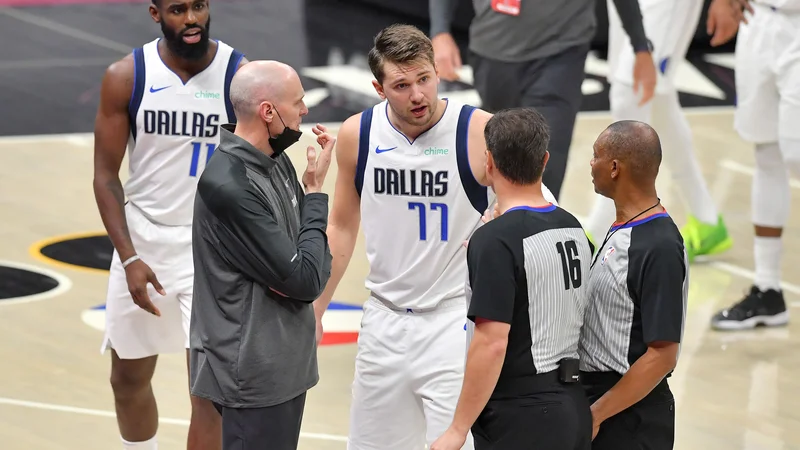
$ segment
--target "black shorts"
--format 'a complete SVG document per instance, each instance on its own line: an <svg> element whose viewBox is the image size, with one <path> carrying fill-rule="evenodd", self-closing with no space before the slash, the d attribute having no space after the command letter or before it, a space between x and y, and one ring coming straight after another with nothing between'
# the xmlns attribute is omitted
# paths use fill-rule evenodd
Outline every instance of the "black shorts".
<svg viewBox="0 0 800 450"><path fill-rule="evenodd" d="M282 404L261 408L230 408L214 404L222 416L222 450L296 450L298 445L301 424L305 405L306 392L299 396Z"/></svg>
<svg viewBox="0 0 800 450"><path fill-rule="evenodd" d="M591 446L592 421L589 403L580 384L561 384L553 372L549 380L540 387L539 392L521 397L489 401L471 429L475 444L475 450L528 450L534 447L551 450L589 450Z"/></svg>
<svg viewBox="0 0 800 450"><path fill-rule="evenodd" d="M672 450L674 446L675 424L675 404L674 397L665 379L649 394L642 400L623 411L607 419L601 424L600 429L592 444L592 450ZM594 401L610 388L606 383L592 383L597 380L583 374L582 376L590 401Z"/></svg>
<svg viewBox="0 0 800 450"><path fill-rule="evenodd" d="M492 113L502 109L516 107L534 107L545 119L550 129L550 138L548 146L549 156L548 162L543 174L543 182L558 200L566 173L575 122L583 101L582 86L585 76L585 65L589 47L587 43L564 50L557 54L530 61L518 62L505 62L485 57L472 53L471 60L474 76L474 86L482 100L482 109Z"/></svg>

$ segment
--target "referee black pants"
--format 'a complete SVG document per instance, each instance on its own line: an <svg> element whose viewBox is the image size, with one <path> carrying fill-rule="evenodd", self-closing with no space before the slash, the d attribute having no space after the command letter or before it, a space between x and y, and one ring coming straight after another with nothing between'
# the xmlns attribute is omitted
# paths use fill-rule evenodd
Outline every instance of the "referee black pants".
<svg viewBox="0 0 800 450"><path fill-rule="evenodd" d="M592 450L672 450L674 446L675 416L675 401L665 378L653 391L640 401L627 409L608 419L601 424L599 431L592 444ZM588 397L592 403L598 399L622 377L615 373L582 373L581 378Z"/></svg>
<svg viewBox="0 0 800 450"><path fill-rule="evenodd" d="M563 384L558 380L557 371L536 375L535 388L531 394L514 398L490 400L471 428L476 450L529 450L533 449L562 450L589 450L591 446L592 421L589 403L579 383Z"/></svg>
<svg viewBox="0 0 800 450"><path fill-rule="evenodd" d="M483 109L493 113L503 109L517 107L533 107L544 117L550 129L549 158L543 177L543 182L558 200L565 175L576 117L580 109L583 97L582 86L585 76L585 64L589 48L587 44L569 48L560 53L535 60L520 62L503 62L472 53L470 58L474 76L474 85L481 99Z"/></svg>
<svg viewBox="0 0 800 450"><path fill-rule="evenodd" d="M260 408L231 408L215 404L216 408L222 416L222 450L296 450L298 445L301 424L305 405L306 392L291 400L275 406Z"/></svg>

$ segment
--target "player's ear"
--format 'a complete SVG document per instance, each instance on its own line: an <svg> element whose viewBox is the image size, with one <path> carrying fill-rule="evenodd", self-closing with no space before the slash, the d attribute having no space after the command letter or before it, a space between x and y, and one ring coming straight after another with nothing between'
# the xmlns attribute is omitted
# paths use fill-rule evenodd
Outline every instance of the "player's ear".
<svg viewBox="0 0 800 450"><path fill-rule="evenodd" d="M611 166L610 175L612 179L616 179L619 175L620 169L620 164L618 160L615 159L611 161Z"/></svg>
<svg viewBox="0 0 800 450"><path fill-rule="evenodd" d="M549 160L549 151L546 151L544 155L542 167L545 168Z"/></svg>
<svg viewBox="0 0 800 450"><path fill-rule="evenodd" d="M259 115L261 119L268 123L272 122L274 116L275 110L271 102L265 101L259 104Z"/></svg>
<svg viewBox="0 0 800 450"><path fill-rule="evenodd" d="M485 173L485 182L488 187L493 187L493 179L495 172L495 163L492 154L487 150L486 154Z"/></svg>
<svg viewBox="0 0 800 450"><path fill-rule="evenodd" d="M151 17L156 23L160 23L161 19L160 18L160 13L156 3L151 2L150 6L149 7L149 12L151 16ZM158 0L156 0L157 3Z"/></svg>
<svg viewBox="0 0 800 450"><path fill-rule="evenodd" d="M374 88L381 99L381 100L385 100L386 98L385 94L381 85L377 80L373 80L372 83Z"/></svg>

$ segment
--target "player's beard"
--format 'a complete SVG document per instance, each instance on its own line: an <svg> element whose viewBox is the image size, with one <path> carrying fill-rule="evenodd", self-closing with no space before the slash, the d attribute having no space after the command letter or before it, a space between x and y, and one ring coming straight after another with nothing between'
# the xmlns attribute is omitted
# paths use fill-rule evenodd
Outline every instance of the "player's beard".
<svg viewBox="0 0 800 450"><path fill-rule="evenodd" d="M169 29L163 21L160 23L162 31L169 49L175 56L188 60L198 60L203 58L207 53L209 46L210 16L205 27L197 26L186 28L180 32ZM183 34L196 28L200 30L200 41L194 44L188 44L183 41Z"/></svg>

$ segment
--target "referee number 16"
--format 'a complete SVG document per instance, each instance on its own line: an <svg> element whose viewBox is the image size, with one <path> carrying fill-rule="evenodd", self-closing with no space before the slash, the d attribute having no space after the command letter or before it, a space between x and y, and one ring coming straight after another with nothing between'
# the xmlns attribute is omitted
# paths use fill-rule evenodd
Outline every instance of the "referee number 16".
<svg viewBox="0 0 800 450"><path fill-rule="evenodd" d="M566 290L579 288L582 283L582 277L580 261L576 242L573 239L565 242L557 242L556 247L561 259L564 278L564 286Z"/></svg>

